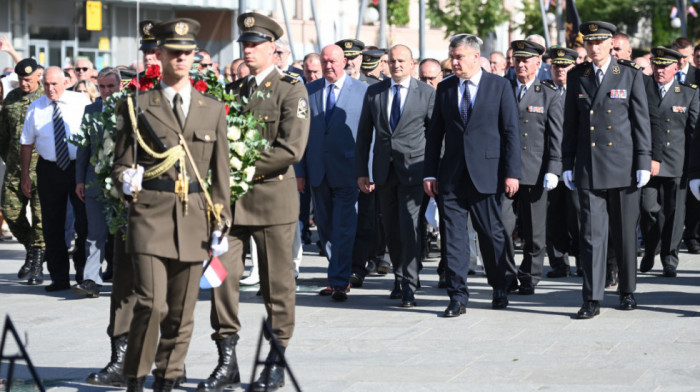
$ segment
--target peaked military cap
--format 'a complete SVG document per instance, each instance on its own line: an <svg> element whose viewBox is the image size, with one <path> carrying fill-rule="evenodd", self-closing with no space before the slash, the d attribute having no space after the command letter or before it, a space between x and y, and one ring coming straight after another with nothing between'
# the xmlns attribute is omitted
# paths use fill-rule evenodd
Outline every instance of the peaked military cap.
<svg viewBox="0 0 700 392"><path fill-rule="evenodd" d="M524 40L516 40L510 43L513 50L513 57L522 57L526 58L538 56L542 55L545 51L545 48L541 45L535 42Z"/></svg>
<svg viewBox="0 0 700 392"><path fill-rule="evenodd" d="M34 73L39 67L36 61L32 58L26 58L17 63L14 70L17 75L21 77L25 77L30 75Z"/></svg>
<svg viewBox="0 0 700 392"><path fill-rule="evenodd" d="M351 58L360 55L364 49L365 45L362 41L351 39L346 39L344 40L336 41L335 45L340 46L342 49L346 58Z"/></svg>
<svg viewBox="0 0 700 392"><path fill-rule="evenodd" d="M139 22L139 32L142 38L140 41L141 46L140 46L139 50L155 50L158 46L156 38L152 33L151 29L162 21L158 20L143 20Z"/></svg>
<svg viewBox="0 0 700 392"><path fill-rule="evenodd" d="M570 65L575 63L578 56L578 54L575 50L559 46L553 46L547 51L552 61L552 64L565 66Z"/></svg>
<svg viewBox="0 0 700 392"><path fill-rule="evenodd" d="M200 23L194 20L187 18L178 18L159 23L153 26L150 31L156 37L159 47L175 50L192 50L197 47L196 36L200 29Z"/></svg>
<svg viewBox="0 0 700 392"><path fill-rule="evenodd" d="M241 32L241 34L237 41L240 42L258 42L275 41L284 35L284 31L278 23L272 19L264 15L251 12L239 15L237 19L237 24Z"/></svg>
<svg viewBox="0 0 700 392"><path fill-rule="evenodd" d="M384 50L368 50L363 52L362 53L363 59L361 67L362 70L369 71L375 69L378 65L382 56L384 55Z"/></svg>
<svg viewBox="0 0 700 392"><path fill-rule="evenodd" d="M681 58L683 58L682 54L674 50L662 46L658 46L651 50L652 57L651 62L656 65L669 65L674 63L678 63Z"/></svg>
<svg viewBox="0 0 700 392"><path fill-rule="evenodd" d="M604 40L610 38L615 34L617 30L616 26L610 23L598 21L594 21L590 22L586 22L580 25L579 31L583 36L584 41L599 40Z"/></svg>

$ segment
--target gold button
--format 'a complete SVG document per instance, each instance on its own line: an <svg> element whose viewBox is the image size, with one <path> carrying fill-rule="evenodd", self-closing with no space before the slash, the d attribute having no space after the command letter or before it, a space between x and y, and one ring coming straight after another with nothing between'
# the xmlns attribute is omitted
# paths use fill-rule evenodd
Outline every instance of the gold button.
<svg viewBox="0 0 700 392"><path fill-rule="evenodd" d="M593 126L591 126L590 129L592 131L596 128Z"/></svg>
<svg viewBox="0 0 700 392"><path fill-rule="evenodd" d="M268 116L266 116L268 115L264 116L264 120L267 121L268 120Z"/></svg>
<svg viewBox="0 0 700 392"><path fill-rule="evenodd" d="M594 147L595 147L595 143L591 143L591 146Z"/></svg>
<svg viewBox="0 0 700 392"><path fill-rule="evenodd" d="M670 119L666 119L666 122L670 122Z"/></svg>
<svg viewBox="0 0 700 392"><path fill-rule="evenodd" d="M284 179L284 177L281 173L278 177L278 178L280 181Z"/></svg>
<svg viewBox="0 0 700 392"><path fill-rule="evenodd" d="M607 110L607 113L611 113L611 110Z"/></svg>
<svg viewBox="0 0 700 392"><path fill-rule="evenodd" d="M205 141L210 141L210 139L211 139L209 135L205 135Z"/></svg>
<svg viewBox="0 0 700 392"><path fill-rule="evenodd" d="M526 124L530 121L527 120L525 120L524 123Z"/></svg>
<svg viewBox="0 0 700 392"><path fill-rule="evenodd" d="M612 129L612 126L608 126L607 128L608 130Z"/></svg>
<svg viewBox="0 0 700 392"><path fill-rule="evenodd" d="M669 131L667 128L666 133L670 133L670 129Z"/></svg>
<svg viewBox="0 0 700 392"><path fill-rule="evenodd" d="M610 142L609 141L608 146L612 146L613 144L614 143Z"/></svg>
<svg viewBox="0 0 700 392"><path fill-rule="evenodd" d="M668 142L667 141L666 146L669 146L670 144L670 142Z"/></svg>
<svg viewBox="0 0 700 392"><path fill-rule="evenodd" d="M528 136L528 133L526 133L522 134L526 137Z"/></svg>
<svg viewBox="0 0 700 392"><path fill-rule="evenodd" d="M590 114L593 115L594 114L594 110L590 110Z"/></svg>
<svg viewBox="0 0 700 392"><path fill-rule="evenodd" d="M525 146L521 148L524 150L527 150L527 147Z"/></svg>

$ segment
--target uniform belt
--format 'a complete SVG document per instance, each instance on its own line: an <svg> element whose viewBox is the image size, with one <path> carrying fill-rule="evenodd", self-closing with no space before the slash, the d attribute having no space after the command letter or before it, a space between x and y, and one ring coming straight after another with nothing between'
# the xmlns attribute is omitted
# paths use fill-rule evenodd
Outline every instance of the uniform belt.
<svg viewBox="0 0 700 392"><path fill-rule="evenodd" d="M143 189L149 190L171 192L175 192L175 181L171 180L159 179L152 179L142 183ZM190 194L203 192L202 188L198 182L193 182L189 182L189 189L188 193Z"/></svg>

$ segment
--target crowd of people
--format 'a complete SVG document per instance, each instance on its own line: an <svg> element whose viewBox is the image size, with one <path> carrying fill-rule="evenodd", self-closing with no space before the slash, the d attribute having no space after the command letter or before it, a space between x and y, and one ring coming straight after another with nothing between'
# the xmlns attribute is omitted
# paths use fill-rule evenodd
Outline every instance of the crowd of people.
<svg viewBox="0 0 700 392"><path fill-rule="evenodd" d="M129 391L143 391L145 378L155 363L153 390L168 391L186 380L185 359L194 324L193 314L205 259L217 255L229 276L213 290L210 322L219 360L209 378L199 384L197 391L220 391L240 383L236 354L240 285L259 285L274 339L264 368L251 391L275 390L284 386L284 353L294 332L296 283L304 244L312 244L310 225L317 225L318 251L328 259L328 285L318 293L340 303L374 274L395 276L390 296L403 308L418 307L422 265L430 250L429 222L438 227L440 247L438 286L450 296L444 318L465 314L469 296L467 276L474 273L476 254L480 254L496 310L509 307L508 294L533 295L541 279L582 276L582 305L575 317L586 320L598 316L606 288L618 290L620 310L634 310L637 271L650 272L659 254L664 277L676 277L682 239L690 253L700 254L700 138L694 137L700 106L697 89L700 48L684 37L633 60L629 38L607 22L586 22L579 27L585 44L579 48L547 47L539 34L511 42L509 51L482 56L482 39L467 33L451 37L446 59L418 59L406 44L380 49L354 39L341 40L290 64L290 49L278 22L254 12L238 16L243 57L220 69L207 51L197 49L198 21L186 18L140 21L142 62L97 70L88 59L79 59L70 68L43 67L31 58L21 59L4 37L0 46L17 64L3 74L0 117L0 156L6 165L2 194L2 217L27 253L17 277L32 286L44 283L43 264L47 265L51 282L43 288L48 292L72 289L77 295L97 298L105 280L112 280L108 334L112 345L109 364L86 378L93 385L126 386ZM191 87L190 72L213 73L247 113L261 119L259 131L269 144L255 164L254 186L240 199L231 203L225 104ZM91 121L130 80L156 64L163 76L154 89L126 96L114 109L116 132L112 177L99 183L91 156L105 142L103 124ZM111 183L128 206L127 227L111 236L100 191ZM242 280L247 247L254 263L249 276ZM518 267L515 261L515 238L521 239L523 259ZM87 141L78 147L67 139L81 134ZM74 286L69 276L71 254L75 269ZM544 274L544 255L552 268ZM439 218L429 216L432 202Z"/></svg>

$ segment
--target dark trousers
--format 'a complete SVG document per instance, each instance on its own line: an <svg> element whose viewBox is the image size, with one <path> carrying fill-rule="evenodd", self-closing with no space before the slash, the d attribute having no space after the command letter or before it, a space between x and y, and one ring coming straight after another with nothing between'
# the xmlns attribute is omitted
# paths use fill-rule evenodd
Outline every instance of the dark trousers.
<svg viewBox="0 0 700 392"><path fill-rule="evenodd" d="M547 224L546 233L546 240L547 252L550 266L554 269L562 269L570 266L568 257L573 256L578 259L579 232L578 213L580 208L577 191L572 191L567 188L562 180L560 181L556 188L548 192Z"/></svg>
<svg viewBox="0 0 700 392"><path fill-rule="evenodd" d="M700 242L700 202L694 197L687 197L686 200L685 225L685 229L683 234L683 238L687 241L695 241Z"/></svg>
<svg viewBox="0 0 700 392"><path fill-rule="evenodd" d="M50 275L53 282L66 283L70 281L69 273L70 269L69 257L65 241L65 223L67 202L69 197L75 214L75 229L77 236L73 258L77 275L81 277L85 264L85 243L87 235L87 221L84 203L78 198L75 192L75 161L71 161L68 167L65 171L59 168L56 163L39 158L37 165L37 185L42 214L42 222L47 254L47 264Z"/></svg>
<svg viewBox="0 0 700 392"><path fill-rule="evenodd" d="M614 251L619 263L620 293L632 293L636 290L637 242L637 226L640 214L640 193L636 186L631 187L602 190L594 190L578 188L578 193L581 207L580 214L580 260L583 271L583 289L582 294L584 300L602 300L604 296L607 253ZM608 237L610 229L611 247L608 250Z"/></svg>
<svg viewBox="0 0 700 392"><path fill-rule="evenodd" d="M310 241L310 229L309 224L311 208L311 195L309 183L310 182L306 181L305 186L304 192L299 194L300 198L300 208L299 219L302 224L301 230L302 228L302 242L307 236Z"/></svg>
<svg viewBox="0 0 700 392"><path fill-rule="evenodd" d="M422 184L416 185L405 185L401 183L393 168L390 167L386 182L377 188L377 193L380 200L386 237L394 273L396 279L402 282L403 287L410 287L412 291L417 291L422 245L419 225L420 221L419 216L424 194Z"/></svg>
<svg viewBox="0 0 700 392"><path fill-rule="evenodd" d="M518 270L515 261L515 250L512 236L517 226L517 216L515 212L518 201L519 193L517 193L511 198L503 196L501 203L501 214L504 232L505 256L506 263L505 266L505 270L506 288L510 287L515 281L517 278Z"/></svg>
<svg viewBox="0 0 700 392"><path fill-rule="evenodd" d="M642 190L642 198L641 225L645 249L648 257L654 257L656 249L660 246L660 253L662 264L677 267L679 261L678 256L683 228L683 219L685 211L685 202L687 191L687 187L684 180L679 177L674 178L662 177L654 177Z"/></svg>
<svg viewBox="0 0 700 392"><path fill-rule="evenodd" d="M523 240L523 260L518 271L518 279L522 282L530 281L534 286L541 280L545 253L547 202L548 195L544 188L540 185L528 186L530 185L521 185L518 191L520 227L521 229L520 233Z"/></svg>
<svg viewBox="0 0 700 392"><path fill-rule="evenodd" d="M367 274L366 265L367 261L371 255L372 244L375 239L375 219L376 213L375 209L376 201L376 192L374 191L367 194L359 192L357 203L357 224L354 242L352 252L352 273L356 273L366 277Z"/></svg>
<svg viewBox="0 0 700 392"><path fill-rule="evenodd" d="M120 231L113 236L114 240L113 253L113 272L112 291L110 297L110 319L107 331L108 336L113 337L117 337L129 333L133 314L134 305L136 301L136 297L134 293L134 276L132 262L130 256L126 251L126 243L123 237L123 233Z"/></svg>
<svg viewBox="0 0 700 392"><path fill-rule="evenodd" d="M443 192L439 199L441 207L441 225L444 229L446 248L446 267L447 291L450 298L466 305L468 301L467 277L469 269L470 260L467 221L470 213L474 227L477 231L488 282L494 290L505 290L506 255L503 223L501 219L501 203L499 199L500 195L479 193L474 186L468 173L465 169L459 178L465 178L451 191Z"/></svg>

